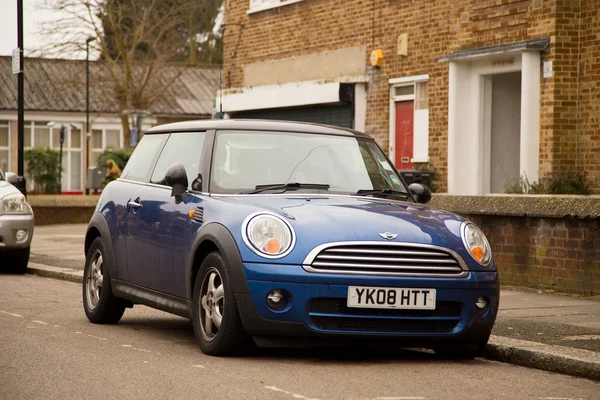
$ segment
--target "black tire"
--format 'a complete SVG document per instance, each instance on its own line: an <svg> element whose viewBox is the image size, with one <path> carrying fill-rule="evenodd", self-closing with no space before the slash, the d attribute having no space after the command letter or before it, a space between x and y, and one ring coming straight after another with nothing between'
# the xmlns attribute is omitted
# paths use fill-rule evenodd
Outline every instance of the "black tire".
<svg viewBox="0 0 600 400"><path fill-rule="evenodd" d="M194 286L192 310L192 320L196 339L200 348L205 354L215 356L238 355L252 348L252 339L245 331L241 322L228 270L224 258L217 252L212 252L203 261L196 277ZM207 313L202 305L203 294L208 298L208 286L211 276L215 276L212 286L222 286L223 291L222 302L214 295L211 300L215 311L221 319L220 325L214 333L215 323L211 321L211 332L205 331Z"/></svg>
<svg viewBox="0 0 600 400"><path fill-rule="evenodd" d="M454 343L439 347L433 349L436 354L442 358L458 360L470 360L474 358L483 356L489 337L489 336L484 339L472 342L462 342Z"/></svg>
<svg viewBox="0 0 600 400"><path fill-rule="evenodd" d="M28 247L24 249L13 250L7 251L4 255L5 260L8 267L8 271L13 273L20 274L25 274L27 270L28 263L30 255L30 248Z"/></svg>
<svg viewBox="0 0 600 400"><path fill-rule="evenodd" d="M99 324L115 324L120 320L125 310L127 302L122 299L115 297L112 292L110 276L110 271L112 267L112 261L107 258L103 240L98 236L92 243L87 253L83 279L83 301L85 313L87 317L91 322ZM102 257L100 263L97 267L101 274L102 280L100 286L97 285L98 277L92 276L93 269L92 264L98 260L98 256Z"/></svg>

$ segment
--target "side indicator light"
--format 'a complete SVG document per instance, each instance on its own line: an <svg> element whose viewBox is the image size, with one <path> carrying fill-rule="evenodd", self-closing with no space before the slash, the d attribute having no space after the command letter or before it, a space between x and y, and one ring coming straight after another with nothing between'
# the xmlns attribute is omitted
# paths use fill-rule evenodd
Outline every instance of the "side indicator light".
<svg viewBox="0 0 600 400"><path fill-rule="evenodd" d="M195 209L194 211L193 209L189 211L188 214L190 218L193 218L195 214Z"/></svg>

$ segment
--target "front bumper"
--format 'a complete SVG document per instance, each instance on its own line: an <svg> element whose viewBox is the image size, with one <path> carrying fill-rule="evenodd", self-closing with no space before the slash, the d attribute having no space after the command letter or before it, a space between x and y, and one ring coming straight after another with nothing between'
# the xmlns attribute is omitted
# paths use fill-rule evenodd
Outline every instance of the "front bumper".
<svg viewBox="0 0 600 400"><path fill-rule="evenodd" d="M19 249L30 247L34 229L34 216L31 214L0 214L0 252L8 250ZM17 241L16 236L16 232L19 230L23 230L27 231L27 238L22 241Z"/></svg>
<svg viewBox="0 0 600 400"><path fill-rule="evenodd" d="M432 341L456 340L475 341L487 338L494 324L499 304L498 272L470 272L465 278L415 278L321 274L309 273L298 266L245 263L245 268L250 294L235 294L244 327L248 333L254 336L289 336L351 338L381 338L400 339L406 344L425 346ZM436 288L436 310L430 310L358 309L346 307L348 286L360 286L410 288ZM288 306L281 311L275 311L268 307L266 299L269 292L275 289L283 290L290 300ZM474 305L479 297L488 299L488 307L482 311Z"/></svg>

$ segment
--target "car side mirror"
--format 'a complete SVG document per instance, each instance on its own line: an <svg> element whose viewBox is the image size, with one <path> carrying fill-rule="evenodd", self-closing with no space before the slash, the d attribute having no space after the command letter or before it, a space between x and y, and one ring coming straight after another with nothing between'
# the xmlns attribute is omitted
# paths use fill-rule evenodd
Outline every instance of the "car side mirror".
<svg viewBox="0 0 600 400"><path fill-rule="evenodd" d="M17 174L10 172L6 172L6 178L7 182L15 186L18 184L18 178Z"/></svg>
<svg viewBox="0 0 600 400"><path fill-rule="evenodd" d="M11 184L21 191L23 195L27 196L26 183L24 176L20 176L12 172L6 172L5 175L7 182Z"/></svg>
<svg viewBox="0 0 600 400"><path fill-rule="evenodd" d="M432 195L430 189L426 186L420 183L412 183L408 187L414 198L417 203L426 204L431 200Z"/></svg>
<svg viewBox="0 0 600 400"><path fill-rule="evenodd" d="M166 172L165 179L165 183L172 188L171 196L178 196L186 192L188 188L188 180L186 171L184 166L179 163L175 163L168 168Z"/></svg>

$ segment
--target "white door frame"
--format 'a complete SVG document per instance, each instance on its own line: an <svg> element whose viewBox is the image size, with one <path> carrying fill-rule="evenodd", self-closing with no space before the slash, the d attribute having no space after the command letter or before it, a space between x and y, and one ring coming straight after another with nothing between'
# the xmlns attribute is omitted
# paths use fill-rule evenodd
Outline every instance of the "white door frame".
<svg viewBox="0 0 600 400"><path fill-rule="evenodd" d="M429 80L429 74L418 75L398 78L388 79L389 89L389 125L388 150L389 158L395 166L396 140L395 127L396 121L395 103L401 101L416 100L416 86L413 94L397 96L395 94L395 89L404 86L414 86L419 82L424 82Z"/></svg>
<svg viewBox="0 0 600 400"><path fill-rule="evenodd" d="M540 73L541 57L539 51L522 51L498 55L492 55L474 59L450 61L449 70L448 139L448 193L463 195L483 195L490 192L490 158L491 152L490 143L491 123L488 119L491 114L491 83L488 79L490 75L514 72L521 72L521 118L520 141L520 173L525 174L530 181L537 181L539 164L539 129L541 88L540 83Z"/></svg>

